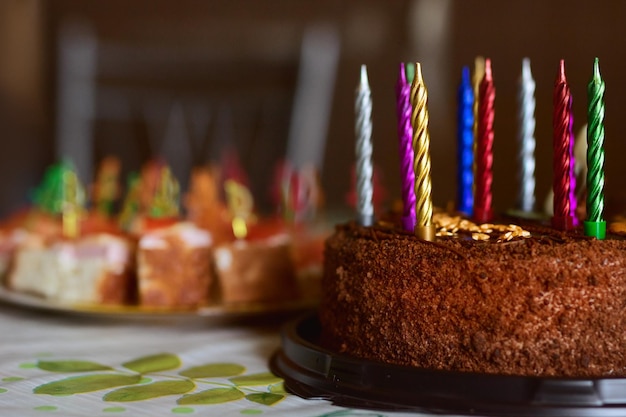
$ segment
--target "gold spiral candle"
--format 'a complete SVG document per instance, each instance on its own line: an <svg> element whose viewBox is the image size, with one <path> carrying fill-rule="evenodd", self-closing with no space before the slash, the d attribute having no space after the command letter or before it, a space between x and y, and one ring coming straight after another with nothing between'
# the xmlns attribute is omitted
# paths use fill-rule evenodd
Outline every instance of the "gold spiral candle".
<svg viewBox="0 0 626 417"><path fill-rule="evenodd" d="M484 77L485 73L485 58L482 56L477 56L474 61L474 71L472 77L472 85L474 94L473 113L474 119L473 130L474 138L478 137L477 136L478 128L478 120L479 98L479 87L481 82Z"/></svg>
<svg viewBox="0 0 626 417"><path fill-rule="evenodd" d="M413 128L412 144L414 155L414 160L413 164L415 177L416 217L415 233L419 238L430 241L435 239L436 230L432 222L432 216L433 212L431 192L431 165L429 148L430 142L428 127L429 117L427 107L427 90L424 84L420 63L415 63L415 75L412 82L410 98L412 109L411 120Z"/></svg>

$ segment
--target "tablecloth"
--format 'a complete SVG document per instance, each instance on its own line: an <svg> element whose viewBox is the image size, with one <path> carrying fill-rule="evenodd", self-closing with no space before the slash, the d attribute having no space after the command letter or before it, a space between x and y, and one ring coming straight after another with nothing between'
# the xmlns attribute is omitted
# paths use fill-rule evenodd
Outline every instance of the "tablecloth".
<svg viewBox="0 0 626 417"><path fill-rule="evenodd" d="M323 400L304 399L285 391L282 380L269 371L269 359L280 345L279 325L284 319L252 324L240 323L217 323L205 318L140 320L97 318L79 315L53 313L0 304L0 416L119 416L123 417L191 415L239 416L256 415L271 417L292 416L317 417L364 416L409 416L404 413L342 408Z"/></svg>

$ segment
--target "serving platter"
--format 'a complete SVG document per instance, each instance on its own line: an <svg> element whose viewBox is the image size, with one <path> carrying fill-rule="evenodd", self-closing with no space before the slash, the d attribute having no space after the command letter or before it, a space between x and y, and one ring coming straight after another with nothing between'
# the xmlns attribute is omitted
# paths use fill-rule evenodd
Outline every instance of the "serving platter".
<svg viewBox="0 0 626 417"><path fill-rule="evenodd" d="M298 313L315 308L318 300L311 298L280 302L264 302L224 304L216 303L191 309L153 308L136 305L113 305L68 303L47 299L31 294L13 291L4 287L0 286L0 302L21 308L79 316L106 318L135 319L145 320L174 318L203 318L219 320L234 320L263 317L275 315L285 315Z"/></svg>
<svg viewBox="0 0 626 417"><path fill-rule="evenodd" d="M320 341L321 329L316 313L309 313L284 325L281 334L282 340L280 349L273 355L270 365L273 372L284 378L288 390L305 398L323 398L341 406L372 409L412 411L431 414L514 417L626 417L626 378L617 377L595 378L549 378L445 371L387 364L349 356L325 347Z"/></svg>

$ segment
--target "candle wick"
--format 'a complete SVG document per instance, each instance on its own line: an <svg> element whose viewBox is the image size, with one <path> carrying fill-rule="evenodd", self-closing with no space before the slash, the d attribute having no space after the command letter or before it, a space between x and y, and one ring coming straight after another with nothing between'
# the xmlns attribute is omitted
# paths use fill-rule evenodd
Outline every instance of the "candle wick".
<svg viewBox="0 0 626 417"><path fill-rule="evenodd" d="M490 81L492 80L492 74L491 61L488 57L486 60L485 58L485 72L484 79Z"/></svg>
<svg viewBox="0 0 626 417"><path fill-rule="evenodd" d="M561 58L559 65L559 73L557 79L557 84L562 83L566 83L565 66L565 61L562 59Z"/></svg>
<svg viewBox="0 0 626 417"><path fill-rule="evenodd" d="M470 84L470 72L469 67L465 66L462 69L462 83L465 84Z"/></svg>
<svg viewBox="0 0 626 417"><path fill-rule="evenodd" d="M366 67L365 65L361 65L361 69L360 80L361 86L366 86L369 84L367 72Z"/></svg>
<svg viewBox="0 0 626 417"><path fill-rule="evenodd" d="M597 82L600 82L601 80L601 76L599 68L599 59L596 57L594 61L593 70L593 80Z"/></svg>
<svg viewBox="0 0 626 417"><path fill-rule="evenodd" d="M413 83L416 84L416 85L421 83L423 77L422 74L421 65L419 62L415 64L415 73ZM417 84L416 82L417 80Z"/></svg>
<svg viewBox="0 0 626 417"><path fill-rule="evenodd" d="M529 58L524 58L522 64L522 79L525 81L532 79L532 75L531 71L530 60Z"/></svg>
<svg viewBox="0 0 626 417"><path fill-rule="evenodd" d="M404 63L401 62L399 65L399 81L400 85L403 85L407 83L406 71L405 67L406 67Z"/></svg>

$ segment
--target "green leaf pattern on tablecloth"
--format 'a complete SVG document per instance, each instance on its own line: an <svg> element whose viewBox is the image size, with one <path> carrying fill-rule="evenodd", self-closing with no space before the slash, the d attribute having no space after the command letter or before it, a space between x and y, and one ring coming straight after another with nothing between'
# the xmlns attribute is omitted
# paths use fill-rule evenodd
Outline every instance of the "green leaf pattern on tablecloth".
<svg viewBox="0 0 626 417"><path fill-rule="evenodd" d="M264 405L272 405L282 400L284 395L266 392L267 393L254 393L246 395L245 398L250 401Z"/></svg>
<svg viewBox="0 0 626 417"><path fill-rule="evenodd" d="M138 383L141 379L141 375L107 374L92 374L88 375L67 378L41 385L34 389L34 394L45 394L58 396L61 395L70 395L101 390L110 388Z"/></svg>
<svg viewBox="0 0 626 417"><path fill-rule="evenodd" d="M177 355L166 353L159 354L142 357L122 364L124 367L139 373L144 373L157 372L175 369L181 366L181 362Z"/></svg>
<svg viewBox="0 0 626 417"><path fill-rule="evenodd" d="M120 413L125 411L127 410L123 407L107 407L102 410L103 412L112 413Z"/></svg>
<svg viewBox="0 0 626 417"><path fill-rule="evenodd" d="M236 376L245 372L245 367L241 365L232 363L212 363L193 367L179 372L180 375L192 378L205 378L228 377Z"/></svg>
<svg viewBox="0 0 626 417"><path fill-rule="evenodd" d="M80 374L52 381L34 388L33 393L57 396L74 395L91 392L108 390L102 397L102 401L119 403L143 401L166 396L178 396L174 402L180 406L218 404L236 401L245 401L266 406L273 406L285 398L286 394L282 379L269 372L245 374L246 368L240 364L223 362L207 363L185 368L176 373L171 372L182 367L183 363L177 355L170 353L161 353L133 359L123 363L118 368L95 362L79 360L39 360L35 368L47 372Z"/></svg>
<svg viewBox="0 0 626 417"><path fill-rule="evenodd" d="M186 380L175 380L173 381L160 381L144 385L126 387L107 393L103 398L105 401L118 402L138 401L170 395L184 394L196 388L196 386L192 381Z"/></svg>
<svg viewBox="0 0 626 417"><path fill-rule="evenodd" d="M69 360L63 361L40 361L36 364L38 368L46 371L66 373L73 372L81 372L105 370L111 370L111 367L88 361Z"/></svg>
<svg viewBox="0 0 626 417"><path fill-rule="evenodd" d="M269 385L268 390L269 388L269 392L279 394L285 394L286 392L284 385L284 383L281 379L281 381L274 384Z"/></svg>
<svg viewBox="0 0 626 417"><path fill-rule="evenodd" d="M216 388L207 390L197 393L183 396L176 402L181 405L204 404L219 404L227 402L234 401L244 398L245 394L237 388L232 387L228 388Z"/></svg>
<svg viewBox="0 0 626 417"><path fill-rule="evenodd" d="M277 383L283 380L269 372L261 373L241 376L230 378L231 382L238 386L253 386L268 385Z"/></svg>

